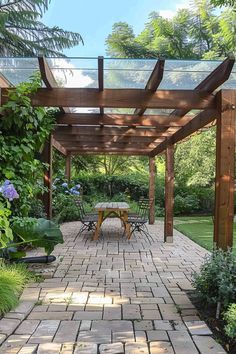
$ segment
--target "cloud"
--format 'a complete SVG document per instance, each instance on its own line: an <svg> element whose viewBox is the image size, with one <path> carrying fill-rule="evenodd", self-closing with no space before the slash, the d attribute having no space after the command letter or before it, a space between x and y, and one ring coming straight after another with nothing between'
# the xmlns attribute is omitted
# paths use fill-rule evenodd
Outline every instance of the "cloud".
<svg viewBox="0 0 236 354"><path fill-rule="evenodd" d="M172 19L176 13L175 11L171 10L160 10L159 12L160 16L161 16L168 19Z"/></svg>
<svg viewBox="0 0 236 354"><path fill-rule="evenodd" d="M51 61L50 66L54 76L55 76L56 80L60 86L65 87L75 88L77 87L81 88L90 86L94 83L94 79L84 72L84 70L78 68L68 60L67 59L59 58L54 58L56 59L51 59Z"/></svg>
<svg viewBox="0 0 236 354"><path fill-rule="evenodd" d="M175 4L175 9L171 10L160 10L159 12L161 16L168 19L172 19L176 14L177 11L184 8L189 8L190 6L190 0L183 0Z"/></svg>

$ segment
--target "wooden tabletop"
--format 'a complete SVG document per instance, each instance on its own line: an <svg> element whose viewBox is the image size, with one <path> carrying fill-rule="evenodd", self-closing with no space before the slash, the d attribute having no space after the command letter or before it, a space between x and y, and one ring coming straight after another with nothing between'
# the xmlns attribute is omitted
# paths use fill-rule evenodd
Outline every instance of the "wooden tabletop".
<svg viewBox="0 0 236 354"><path fill-rule="evenodd" d="M123 202L103 202L101 203L97 203L95 206L95 210L99 211L114 210L123 210L123 211L131 209L130 208L130 207L127 203Z"/></svg>

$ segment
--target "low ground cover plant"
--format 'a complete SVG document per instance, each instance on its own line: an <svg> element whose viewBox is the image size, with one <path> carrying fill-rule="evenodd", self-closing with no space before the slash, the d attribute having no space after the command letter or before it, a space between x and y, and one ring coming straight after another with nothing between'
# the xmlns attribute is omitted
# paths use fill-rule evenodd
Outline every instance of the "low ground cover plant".
<svg viewBox="0 0 236 354"><path fill-rule="evenodd" d="M234 303L230 305L227 310L224 314L224 319L226 323L225 327L224 327L226 335L235 342L236 342L236 303Z"/></svg>

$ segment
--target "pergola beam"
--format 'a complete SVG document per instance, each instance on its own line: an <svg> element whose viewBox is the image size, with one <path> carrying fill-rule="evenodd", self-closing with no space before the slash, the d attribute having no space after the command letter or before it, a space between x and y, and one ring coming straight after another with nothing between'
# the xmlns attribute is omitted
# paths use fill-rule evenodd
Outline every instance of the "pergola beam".
<svg viewBox="0 0 236 354"><path fill-rule="evenodd" d="M45 57L41 56L39 58L38 56L39 67L41 75L41 77L46 87L50 89L57 88L58 86L58 84L51 70ZM61 112L64 113L70 113L70 109L66 107L59 106Z"/></svg>
<svg viewBox="0 0 236 354"><path fill-rule="evenodd" d="M125 149L111 148L97 148L99 147L93 148L80 148L74 147L76 148L72 148L68 149L68 152L75 152L79 154L83 154L83 153L87 154L91 153L100 154L107 154L111 153L121 155L144 155L148 156L150 149L141 149L127 148L124 150Z"/></svg>
<svg viewBox="0 0 236 354"><path fill-rule="evenodd" d="M80 148L114 148L121 149L125 151L127 147L128 148L133 148L134 150L137 148L137 144L133 143L99 143L87 142L89 143L83 142L85 143L77 142L64 142L63 145L67 150L70 150L71 147ZM149 149L149 151L156 147L158 145L154 143L141 143L138 145L138 149Z"/></svg>
<svg viewBox="0 0 236 354"><path fill-rule="evenodd" d="M52 138L52 143L53 147L55 147L61 154L66 155L67 155L67 151L66 150L59 141L57 141L53 136Z"/></svg>
<svg viewBox="0 0 236 354"><path fill-rule="evenodd" d="M9 80L1 73L0 74L0 88L8 88L12 86Z"/></svg>
<svg viewBox="0 0 236 354"><path fill-rule="evenodd" d="M183 126L195 117L192 115L186 116L178 120L175 119L165 115L146 115L138 116L140 115L118 114L107 114L99 115L101 114L83 113L85 114L77 113L70 113L68 114L62 114L58 116L57 121L57 125L63 124L72 125L100 125L123 126L151 126L156 127L160 126L169 127L179 127Z"/></svg>
<svg viewBox="0 0 236 354"><path fill-rule="evenodd" d="M58 142L62 144L65 142L88 142L99 143L104 142L102 143L111 142L121 142L119 138L119 136L101 135L97 135L93 136L89 135L77 135L61 134L56 136ZM154 137L150 136L146 137L140 136L126 136L122 138L122 142L122 143L126 142L131 143L137 143L135 144L142 143L158 143L162 142L167 138L165 137Z"/></svg>
<svg viewBox="0 0 236 354"><path fill-rule="evenodd" d="M170 108L198 109L215 108L215 96L211 94L204 95L201 93L195 91L185 90L159 90L153 93L140 89L105 89L102 91L92 88L55 88L51 89L47 88L40 88L36 93L31 96L31 102L32 106L55 107L91 107L128 108L132 108L136 106L139 108L145 107L150 108L159 108L172 109ZM3 104L8 101L7 90L14 90L14 88L9 89L2 89L1 95Z"/></svg>
<svg viewBox="0 0 236 354"><path fill-rule="evenodd" d="M76 154L83 155L111 155L128 156L147 156L149 155L145 152L139 151L136 150L131 152L121 151L104 151L86 151L74 149L75 150L70 150L71 155L78 155Z"/></svg>
<svg viewBox="0 0 236 354"><path fill-rule="evenodd" d="M145 88L146 91L155 92L160 84L162 80L164 72L164 68L165 60L163 59L159 59L156 64L150 76ZM140 116L143 115L147 107L143 107L140 109L136 109L134 113Z"/></svg>
<svg viewBox="0 0 236 354"><path fill-rule="evenodd" d="M156 148L151 152L150 156L154 156L163 152L169 146L173 145L178 142L184 139L213 121L219 116L219 114L217 110L206 110L202 112L201 112L194 117L191 121L168 138Z"/></svg>
<svg viewBox="0 0 236 354"><path fill-rule="evenodd" d="M84 135L103 136L127 136L148 137L157 137L164 136L165 131L166 131L165 127L162 127L150 129L135 128L117 127L95 127L83 126L79 127L74 126L70 127L57 127L53 133L55 139L60 140L60 135L66 135L73 136L71 135L80 136ZM167 133L167 137L171 135L171 133Z"/></svg>

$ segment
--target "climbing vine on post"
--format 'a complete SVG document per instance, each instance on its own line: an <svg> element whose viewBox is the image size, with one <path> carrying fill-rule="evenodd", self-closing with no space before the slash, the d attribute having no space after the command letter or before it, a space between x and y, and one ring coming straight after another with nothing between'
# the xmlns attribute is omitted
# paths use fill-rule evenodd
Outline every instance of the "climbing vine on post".
<svg viewBox="0 0 236 354"><path fill-rule="evenodd" d="M14 185L20 197L12 203L12 207L13 215L26 216L29 212L31 201L37 197L44 189L42 176L44 164L38 158L39 154L42 150L45 141L48 137L53 128L53 124L55 121L55 112L39 107L31 107L30 95L34 94L41 86L40 74L36 73L30 78L30 82L25 82L20 84L13 90L8 90L8 99L7 103L0 107L0 141L0 183L6 179L10 180Z"/></svg>

